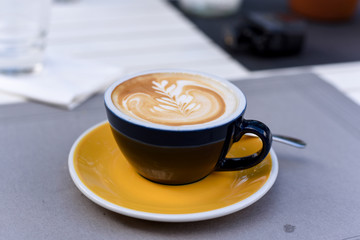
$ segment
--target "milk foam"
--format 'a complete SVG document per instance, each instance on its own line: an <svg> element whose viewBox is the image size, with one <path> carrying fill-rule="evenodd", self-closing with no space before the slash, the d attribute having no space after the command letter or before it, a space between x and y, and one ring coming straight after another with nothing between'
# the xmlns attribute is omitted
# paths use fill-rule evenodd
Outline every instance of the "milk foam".
<svg viewBox="0 0 360 240"><path fill-rule="evenodd" d="M111 97L114 104L120 111L136 119L147 122L152 123L170 126L181 126L211 123L216 121L220 121L235 112L238 106L238 99L231 89L221 82L198 75L183 73L150 73L152 74L141 75L130 79L119 84L113 91Z"/></svg>

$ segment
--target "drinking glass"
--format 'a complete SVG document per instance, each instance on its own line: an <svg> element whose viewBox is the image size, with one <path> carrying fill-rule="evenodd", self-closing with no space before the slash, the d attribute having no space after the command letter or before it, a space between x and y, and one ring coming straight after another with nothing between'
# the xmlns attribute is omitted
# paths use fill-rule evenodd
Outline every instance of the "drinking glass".
<svg viewBox="0 0 360 240"><path fill-rule="evenodd" d="M41 65L43 57L48 29L51 5L52 0L0 0L0 73L7 74L28 73L41 68Z"/></svg>

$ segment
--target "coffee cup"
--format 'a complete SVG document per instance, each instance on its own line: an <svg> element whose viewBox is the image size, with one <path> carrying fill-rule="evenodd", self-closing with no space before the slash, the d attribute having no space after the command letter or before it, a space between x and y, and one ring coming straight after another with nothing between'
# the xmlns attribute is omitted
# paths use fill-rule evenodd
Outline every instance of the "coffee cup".
<svg viewBox="0 0 360 240"><path fill-rule="evenodd" d="M246 99L242 91L230 82L219 77L208 74L193 71L168 69L143 72L126 76L113 83L106 91L104 97L107 116L115 139L121 151L135 171L145 178L157 183L173 185L189 184L201 180L215 171L235 171L250 168L260 163L268 155L272 142L272 136L268 127L259 121L243 119L246 107ZM250 156L235 158L227 158L226 156L233 143L238 141L246 133L256 134L262 140L262 149Z"/></svg>

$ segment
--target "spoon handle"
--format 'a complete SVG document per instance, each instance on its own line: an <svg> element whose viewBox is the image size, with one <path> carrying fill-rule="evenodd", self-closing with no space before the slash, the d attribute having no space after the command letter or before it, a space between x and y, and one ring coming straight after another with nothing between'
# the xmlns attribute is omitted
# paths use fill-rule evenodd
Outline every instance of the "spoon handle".
<svg viewBox="0 0 360 240"><path fill-rule="evenodd" d="M301 148L305 148L306 144L305 142L299 139L287 136L279 135L273 135L273 140L278 142L286 144L294 147Z"/></svg>
<svg viewBox="0 0 360 240"><path fill-rule="evenodd" d="M305 148L306 144L305 142L299 139L287 136L281 135L276 135L276 134L272 136L273 141L279 142L285 144L298 148ZM246 136L254 137L258 137L256 135L250 134L246 134Z"/></svg>

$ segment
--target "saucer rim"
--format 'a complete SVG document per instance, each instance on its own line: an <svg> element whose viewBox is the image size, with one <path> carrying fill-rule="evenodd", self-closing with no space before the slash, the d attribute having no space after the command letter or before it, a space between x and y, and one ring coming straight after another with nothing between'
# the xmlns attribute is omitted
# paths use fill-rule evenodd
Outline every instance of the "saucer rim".
<svg viewBox="0 0 360 240"><path fill-rule="evenodd" d="M74 154L76 148L82 139L95 129L109 122L105 120L96 124L84 131L76 140L73 144L69 153L68 160L68 166L71 177L77 188L88 198L95 203L111 211L127 216L139 219L162 222L191 222L207 220L216 218L228 215L246 208L260 199L271 189L277 178L279 166L278 159L272 147L270 151L271 161L272 161L270 175L262 187L248 197L240 201L230 205L212 210L194 213L174 214L155 213L136 210L124 207L110 202L102 198L92 191L82 182L75 169L74 162Z"/></svg>

